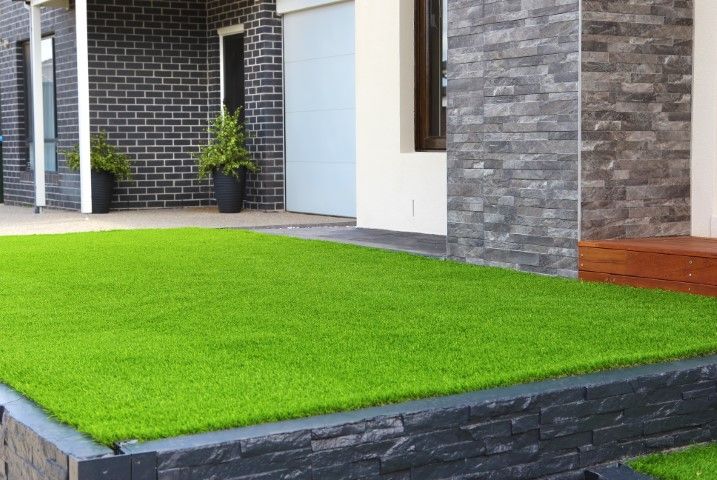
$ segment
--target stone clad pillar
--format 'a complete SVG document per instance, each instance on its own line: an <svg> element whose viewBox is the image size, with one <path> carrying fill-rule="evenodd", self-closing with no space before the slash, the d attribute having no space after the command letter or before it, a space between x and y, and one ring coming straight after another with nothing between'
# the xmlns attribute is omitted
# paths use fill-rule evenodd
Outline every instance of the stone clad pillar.
<svg viewBox="0 0 717 480"><path fill-rule="evenodd" d="M690 231L690 151L693 47L693 0L648 0L636 3L595 0L509 2L449 0L449 36L448 235L449 255L454 259L554 275L575 276L577 269L577 241L587 239L688 235Z"/></svg>

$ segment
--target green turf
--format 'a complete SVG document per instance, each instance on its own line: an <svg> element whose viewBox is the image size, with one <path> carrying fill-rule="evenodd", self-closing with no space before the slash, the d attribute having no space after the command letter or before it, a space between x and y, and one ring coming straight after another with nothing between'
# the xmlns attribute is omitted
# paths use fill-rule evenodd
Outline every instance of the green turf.
<svg viewBox="0 0 717 480"><path fill-rule="evenodd" d="M717 480L717 445L695 447L681 452L650 456L633 461L631 466L636 470L661 480Z"/></svg>
<svg viewBox="0 0 717 480"><path fill-rule="evenodd" d="M0 380L23 392L61 420L105 443L129 439L151 439L473 390L607 368L717 352L717 299L591 284L442 261L351 246L262 235L248 232L187 229L0 238Z"/></svg>

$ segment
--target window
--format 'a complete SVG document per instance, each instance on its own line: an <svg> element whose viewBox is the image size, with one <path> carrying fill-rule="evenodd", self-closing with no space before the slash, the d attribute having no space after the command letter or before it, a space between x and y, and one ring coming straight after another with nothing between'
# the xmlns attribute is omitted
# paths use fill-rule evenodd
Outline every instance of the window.
<svg viewBox="0 0 717 480"><path fill-rule="evenodd" d="M45 157L45 171L57 171L56 134L56 102L55 79L54 48L54 38L43 38L41 45L42 57L42 67L43 105L45 137L44 141ZM25 88L26 110L25 114L27 138L27 156L30 169L34 168L34 144L32 84L32 70L30 60L30 45L28 41L24 46Z"/></svg>
<svg viewBox="0 0 717 480"><path fill-rule="evenodd" d="M447 70L447 0L416 0L416 150L445 150L446 144Z"/></svg>

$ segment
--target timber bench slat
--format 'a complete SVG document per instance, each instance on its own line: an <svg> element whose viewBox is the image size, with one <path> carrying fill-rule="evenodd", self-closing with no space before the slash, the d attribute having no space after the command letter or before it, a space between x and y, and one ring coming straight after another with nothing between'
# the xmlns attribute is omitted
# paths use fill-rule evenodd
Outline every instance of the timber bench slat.
<svg viewBox="0 0 717 480"><path fill-rule="evenodd" d="M591 241L580 242L579 263L580 278L587 281L594 281L648 288L656 288L714 296L717 296L717 239L711 239L691 237L669 237L661 238Z"/></svg>
<svg viewBox="0 0 717 480"><path fill-rule="evenodd" d="M717 286L690 283L628 276L594 272L580 272L580 279L585 281L616 284L643 288L667 290L709 296L717 296Z"/></svg>
<svg viewBox="0 0 717 480"><path fill-rule="evenodd" d="M708 258L717 259L717 238L683 237L657 237L653 238L624 239L610 240L585 240L580 242L580 247L593 247L618 250L672 254L703 257Z"/></svg>

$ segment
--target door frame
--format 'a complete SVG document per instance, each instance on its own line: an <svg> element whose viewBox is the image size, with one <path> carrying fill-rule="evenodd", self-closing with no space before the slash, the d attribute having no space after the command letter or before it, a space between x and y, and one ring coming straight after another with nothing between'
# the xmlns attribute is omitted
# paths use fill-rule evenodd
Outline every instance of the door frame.
<svg viewBox="0 0 717 480"><path fill-rule="evenodd" d="M220 81L220 91L219 102L220 108L223 104L225 93L225 83L224 60L224 41L225 37L243 34L245 33L245 28L243 23L241 23L221 28L220 27L217 31L219 42L219 59Z"/></svg>

